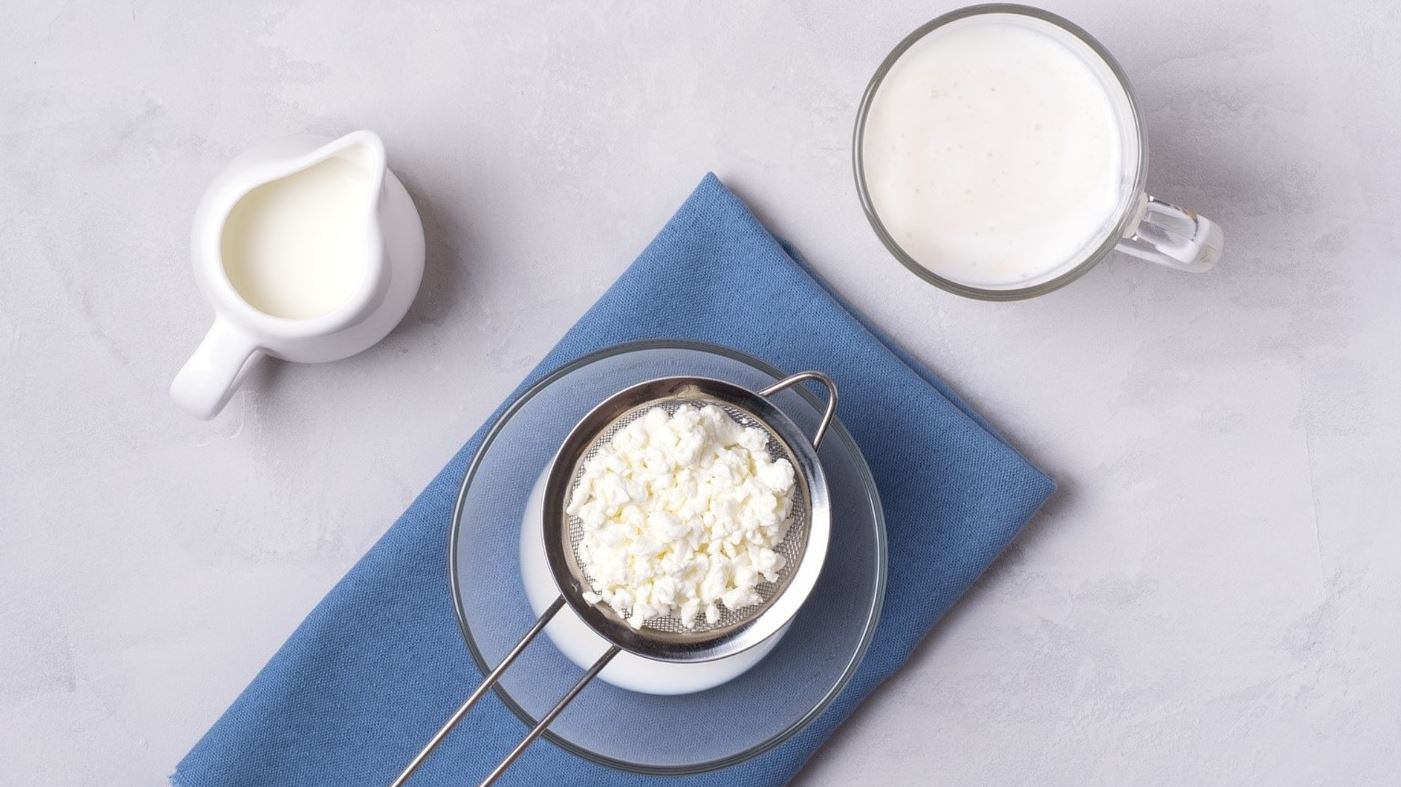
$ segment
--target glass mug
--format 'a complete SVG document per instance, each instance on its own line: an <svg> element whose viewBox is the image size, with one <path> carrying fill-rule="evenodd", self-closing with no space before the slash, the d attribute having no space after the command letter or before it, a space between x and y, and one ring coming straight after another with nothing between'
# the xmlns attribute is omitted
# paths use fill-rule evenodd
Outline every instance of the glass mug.
<svg viewBox="0 0 1401 787"><path fill-rule="evenodd" d="M1174 269L1196 272L1209 270L1221 256L1224 239L1221 229L1209 220L1146 194L1147 149L1139 110L1126 76L1111 55L1088 33L1057 15L1021 5L992 4L966 7L938 17L912 32L887 56L870 81L859 106L853 141L854 175L864 211L880 240L901 263L924 280L962 296L987 300L1019 300L1044 294L1074 281L1115 249ZM1042 165L1042 153L1050 153L1062 180L1038 198L1053 211L1066 211L1091 231L1054 247L1074 250L1059 256L1038 244L1035 206L985 202L983 214L969 212L959 196L942 192L932 202L930 192L940 192L940 172L929 172L930 180L920 181L916 159L898 160L897 148L929 163L926 151L955 139L966 141L970 149L984 144L989 162L1004 140L1013 146L1009 159ZM974 248L986 263L1016 257L1004 236L1001 247L977 248L975 225L996 233L998 223L1027 242L1020 251L1051 255L1052 264L1028 273L1016 271L983 281L950 270L958 249ZM964 185L996 184L1002 174L1001 195L1036 192L1035 168L995 171L983 166L980 149L978 162L965 162L953 151L941 163L963 173ZM1093 164L1105 188L1098 210L1075 215L1080 195L1066 169L1083 160ZM1018 136L1043 129L1037 111L1049 107L1067 144L1084 143L1079 151L1022 146ZM1037 84L1005 82L998 97L996 77L982 78L978 63L1022 62L1023 75ZM904 118L919 117L927 134L908 135L884 114L872 132L873 107L883 100ZM1053 72L1058 68L1068 75L1067 85L1095 98L1070 109L1060 104ZM1085 116L1104 120L1098 128L1118 156L1100 156L1083 133ZM992 26L998 31L1014 30L1011 38L978 40L967 33ZM928 97L949 111L910 106ZM906 59L912 48L933 34L925 46ZM991 120L977 115L981 108L989 110ZM920 182L931 187L921 197Z"/></svg>

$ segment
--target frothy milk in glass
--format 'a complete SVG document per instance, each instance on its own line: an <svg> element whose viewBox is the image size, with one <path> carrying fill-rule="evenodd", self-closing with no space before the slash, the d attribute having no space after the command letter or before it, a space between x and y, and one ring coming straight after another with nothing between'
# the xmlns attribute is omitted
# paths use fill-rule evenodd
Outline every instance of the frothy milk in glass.
<svg viewBox="0 0 1401 787"><path fill-rule="evenodd" d="M1048 280L1079 261L1112 232L1126 198L1124 156L1138 156L1126 146L1116 110L1125 101L1077 51L1046 32L1007 16L997 14L964 18L935 29L912 44L891 66L872 99L860 145L870 203L889 236L912 259L940 277L973 287L999 289Z"/></svg>

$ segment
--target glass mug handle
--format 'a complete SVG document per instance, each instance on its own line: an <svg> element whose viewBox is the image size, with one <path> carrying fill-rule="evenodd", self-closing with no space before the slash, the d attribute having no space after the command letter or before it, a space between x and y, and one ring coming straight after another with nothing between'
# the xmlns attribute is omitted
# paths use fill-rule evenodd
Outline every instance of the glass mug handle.
<svg viewBox="0 0 1401 787"><path fill-rule="evenodd" d="M1133 256L1176 269L1192 272L1203 272L1212 268L1222 255L1225 235L1217 224L1192 212L1144 194L1141 198L1141 216L1137 224L1117 245L1117 249Z"/></svg>

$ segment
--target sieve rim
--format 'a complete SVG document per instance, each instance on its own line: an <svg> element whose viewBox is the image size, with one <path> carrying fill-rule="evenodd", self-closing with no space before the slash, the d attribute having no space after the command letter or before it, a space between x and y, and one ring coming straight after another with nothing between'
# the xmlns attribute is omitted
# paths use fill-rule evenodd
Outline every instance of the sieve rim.
<svg viewBox="0 0 1401 787"><path fill-rule="evenodd" d="M760 595L760 603L734 608L720 604L720 615L714 624L701 618L688 624L675 614L657 615L647 619L639 633L650 639L661 639L679 645L712 639L737 628L764 611L789 585L806 550L810 527L808 479L796 470L800 462L792 445L771 426L749 411L700 391L694 384L686 384L669 391L663 389L660 399L642 399L612 415L612 420L601 424L582 454L575 456L568 472L570 487L566 500L571 501L590 463L600 449L623 429L658 407L671 416L685 408L717 408L729 419L744 428L757 430L764 435L766 452L773 458L786 460L795 470L790 510L785 519L786 535L772 548L788 562L773 581L763 580L754 588ZM570 545L563 552L572 574L586 590L593 584L589 567L580 557L580 542L585 536L583 524L577 515L565 511L561 540ZM606 602L592 602L593 607L614 622L628 622L624 610Z"/></svg>
<svg viewBox="0 0 1401 787"><path fill-rule="evenodd" d="M542 523L547 560L557 586L567 604L589 628L612 643L640 657L669 662L701 662L727 657L748 649L766 640L790 621L811 593L826 557L830 528L830 501L826 477L812 441L780 409L760 393L735 383L698 376L670 376L651 379L625 388L592 408L571 430L551 461L544 495ZM649 628L633 629L617 611L586 602L582 594L592 590L568 545L569 523L564 510L573 490L578 467L599 434L624 415L652 403L678 398L717 402L750 415L785 448L806 501L807 520L803 546L796 565L788 567L775 593L755 612L732 624L697 633L678 633Z"/></svg>

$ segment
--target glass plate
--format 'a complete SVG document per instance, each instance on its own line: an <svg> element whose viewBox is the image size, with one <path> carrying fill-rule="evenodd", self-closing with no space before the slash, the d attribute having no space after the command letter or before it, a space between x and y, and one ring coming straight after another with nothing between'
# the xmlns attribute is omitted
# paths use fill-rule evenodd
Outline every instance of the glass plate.
<svg viewBox="0 0 1401 787"><path fill-rule="evenodd" d="M545 737L576 755L612 767L646 773L691 773L736 764L781 743L824 710L846 685L868 648L879 615L885 583L886 547L882 514L874 482L858 447L838 422L818 453L828 476L832 505L832 539L821 579L782 639L762 661L730 682L698 693L670 696L636 693L599 681L590 684L552 724ZM626 344L595 353L562 367L526 391L492 427L466 474L455 513L450 551L450 567L458 618L469 649L481 673L488 672L536 621L524 591L520 562L520 524L534 485L575 423L604 398L634 383L669 375L707 376L759 389L785 376L780 371L733 350L698 343L669 341ZM584 673L543 636L529 646L493 691L529 727ZM808 391L795 387L773 397L773 402L809 434L819 422L821 402Z"/></svg>

